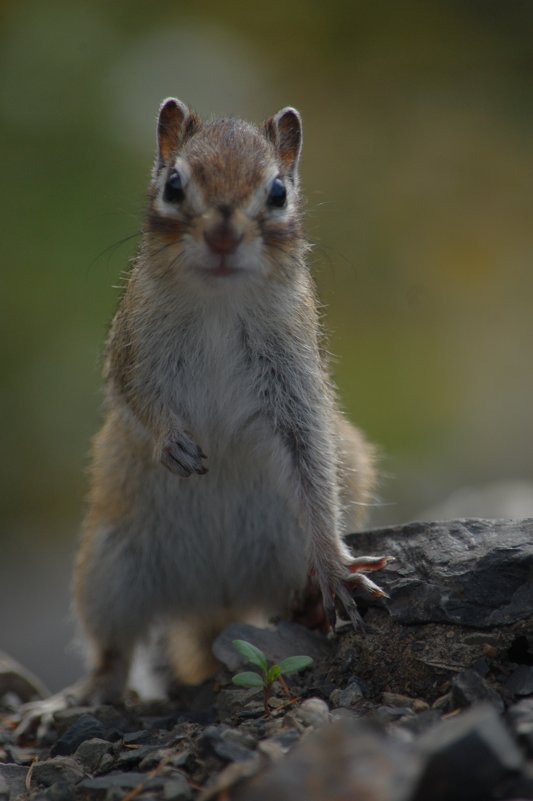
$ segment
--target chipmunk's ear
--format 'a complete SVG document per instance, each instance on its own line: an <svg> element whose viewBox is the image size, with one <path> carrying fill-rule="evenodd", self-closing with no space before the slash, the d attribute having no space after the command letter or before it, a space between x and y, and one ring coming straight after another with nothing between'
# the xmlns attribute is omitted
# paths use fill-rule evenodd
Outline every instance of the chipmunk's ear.
<svg viewBox="0 0 533 801"><path fill-rule="evenodd" d="M299 112L294 108L287 106L265 122L264 128L267 137L273 144L286 172L291 176L296 174L302 146L302 121Z"/></svg>
<svg viewBox="0 0 533 801"><path fill-rule="evenodd" d="M197 131L201 125L199 117L193 112L180 100L173 98L167 98L160 106L157 127L158 150L157 155L157 166L169 165L175 158L185 141Z"/></svg>

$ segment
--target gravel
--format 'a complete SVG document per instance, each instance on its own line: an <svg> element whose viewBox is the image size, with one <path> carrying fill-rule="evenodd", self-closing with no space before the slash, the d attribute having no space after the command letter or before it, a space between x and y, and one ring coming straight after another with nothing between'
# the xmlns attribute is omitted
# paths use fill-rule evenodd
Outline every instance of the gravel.
<svg viewBox="0 0 533 801"><path fill-rule="evenodd" d="M533 798L533 686L532 521L453 521L448 524L414 524L357 535L357 549L393 553L397 559L379 579L391 596L387 603L363 601L360 605L367 629L366 637L340 625L334 638L325 638L286 621L266 631L233 625L218 638L214 648L224 666L214 680L192 691L182 689L167 701L148 703L129 698L123 706L76 707L57 713L41 738L32 733L17 742L15 731L23 701L38 694L38 682L5 658L6 692L0 698L0 801L119 801L127 797L176 801L294 801L338 801L345 798L371 798L375 801L502 801ZM277 685L273 686L269 716L265 718L262 691L241 689L231 684L231 675L243 665L230 642L236 638L247 639L263 649L271 662L297 653L314 656L313 668L287 677L291 698Z"/></svg>

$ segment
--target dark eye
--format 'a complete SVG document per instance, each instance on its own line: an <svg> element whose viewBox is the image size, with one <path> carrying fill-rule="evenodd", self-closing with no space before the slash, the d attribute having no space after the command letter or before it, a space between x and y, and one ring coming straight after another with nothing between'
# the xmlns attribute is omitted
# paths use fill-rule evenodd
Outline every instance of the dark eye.
<svg viewBox="0 0 533 801"><path fill-rule="evenodd" d="M274 179L272 184L270 190L267 200L268 205L270 206L279 208L285 206L287 195L286 188L280 177Z"/></svg>
<svg viewBox="0 0 533 801"><path fill-rule="evenodd" d="M170 174L165 186L164 193L164 201L171 203L178 203L182 202L185 196L182 177L178 171L174 170Z"/></svg>

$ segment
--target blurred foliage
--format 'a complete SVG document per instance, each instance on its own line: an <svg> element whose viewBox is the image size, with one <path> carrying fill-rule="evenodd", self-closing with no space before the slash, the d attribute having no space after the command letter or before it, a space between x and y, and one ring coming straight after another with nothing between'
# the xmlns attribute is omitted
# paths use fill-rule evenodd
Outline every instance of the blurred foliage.
<svg viewBox="0 0 533 801"><path fill-rule="evenodd" d="M395 482L384 482L385 518L398 520L460 484L502 477L533 478L530 454L532 389L531 347L533 340L531 240L533 152L533 4L524 0L437 0L390 2L276 0L261 6L234 0L204 3L73 0L3 2L0 11L0 90L3 245L0 396L2 429L2 531L13 535L22 530L63 532L79 519L85 483L85 454L99 418L99 352L126 268L135 251L152 156L154 119L160 99L173 93L206 114L232 113L258 121L289 103L302 109L305 125L303 180L308 206L308 233L316 244L313 260L322 295L341 394L348 412L383 449L383 470L397 475Z"/></svg>

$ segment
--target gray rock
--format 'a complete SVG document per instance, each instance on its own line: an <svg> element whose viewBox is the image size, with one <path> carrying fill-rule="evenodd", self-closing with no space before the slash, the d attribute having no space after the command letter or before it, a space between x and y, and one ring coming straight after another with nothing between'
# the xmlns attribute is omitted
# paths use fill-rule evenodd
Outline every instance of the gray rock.
<svg viewBox="0 0 533 801"><path fill-rule="evenodd" d="M528 665L519 665L514 671L506 683L506 688L513 694L521 696L533 695L533 667Z"/></svg>
<svg viewBox="0 0 533 801"><path fill-rule="evenodd" d="M83 716L88 715L94 716L94 714L98 711L98 707L80 706L71 706L60 709L52 715L57 728L61 733L65 731Z"/></svg>
<svg viewBox="0 0 533 801"><path fill-rule="evenodd" d="M90 795L91 801L94 799L105 799L105 801L123 801L125 793L121 788L117 787L112 787L107 789L103 788L92 790ZM143 801L151 801L145 794Z"/></svg>
<svg viewBox="0 0 533 801"><path fill-rule="evenodd" d="M268 628L261 628L248 624L234 624L228 627L218 636L213 645L213 652L217 659L221 662L231 671L235 671L246 664L233 645L233 640L238 639L246 640L262 650L270 662L278 662L289 656L302 655L311 656L314 660L319 660L331 654L331 644L323 637L297 624L282 620L274 629Z"/></svg>
<svg viewBox="0 0 533 801"><path fill-rule="evenodd" d="M419 522L349 535L346 540L356 553L387 554L396 558L375 578L391 596L386 604L393 618L403 623L447 622L483 628L509 624L532 617L533 601L533 584L530 579L533 568L533 519L517 520L494 520L462 519L445 522Z"/></svg>
<svg viewBox="0 0 533 801"><path fill-rule="evenodd" d="M255 749L257 741L249 732L236 728L228 728L223 731L221 736L224 741L234 743L248 749Z"/></svg>
<svg viewBox="0 0 533 801"><path fill-rule="evenodd" d="M309 698L302 702L300 706L294 710L294 717L306 727L318 728L328 723L330 719L329 707L326 702L319 698Z"/></svg>
<svg viewBox="0 0 533 801"><path fill-rule="evenodd" d="M199 746L208 754L213 753L221 759L227 762L236 762L249 759L254 757L254 751L250 748L243 745L242 742L236 741L231 736L227 737L230 730L223 726L209 726L203 732L198 742Z"/></svg>
<svg viewBox="0 0 533 801"><path fill-rule="evenodd" d="M138 748L133 748L121 750L116 759L116 769L127 770L137 765L146 758L151 756L154 752L158 750L157 746L146 745Z"/></svg>
<svg viewBox="0 0 533 801"><path fill-rule="evenodd" d="M133 732L125 733L122 739L124 744L141 744L146 743L151 741L153 737L152 733L144 729L142 729Z"/></svg>
<svg viewBox="0 0 533 801"><path fill-rule="evenodd" d="M407 707L418 712L425 711L430 708L427 702L401 694L389 692L386 691L382 693L382 700L385 705L404 708Z"/></svg>
<svg viewBox="0 0 533 801"><path fill-rule="evenodd" d="M84 771L80 766L73 758L66 756L59 756L40 762L34 763L32 768L31 781L31 786L43 786L47 787L57 783L65 783L68 785L74 785L81 781L85 775Z"/></svg>
<svg viewBox="0 0 533 801"><path fill-rule="evenodd" d="M77 760L87 772L92 773L96 772L101 765L102 759L105 755L112 754L114 750L113 744L106 740L98 738L92 738L81 743L78 747L75 753L75 757Z"/></svg>
<svg viewBox="0 0 533 801"><path fill-rule="evenodd" d="M332 691L329 700L333 708L349 708L355 705L363 696L363 691L360 685L357 681L352 681L343 689L338 688Z"/></svg>
<svg viewBox="0 0 533 801"><path fill-rule="evenodd" d="M8 784L6 779L0 774L0 801L7 801L9 798L10 792Z"/></svg>
<svg viewBox="0 0 533 801"><path fill-rule="evenodd" d="M73 797L73 790L72 785L68 784L64 781L60 781L46 788L46 789L43 793L44 798L48 801L72 801Z"/></svg>
<svg viewBox="0 0 533 801"><path fill-rule="evenodd" d="M114 763L114 758L112 754L104 754L102 757L97 770L101 773L105 773L109 771L113 767Z"/></svg>
<svg viewBox="0 0 533 801"><path fill-rule="evenodd" d="M253 688L247 689L242 689L233 686L227 689L222 689L218 694L216 702L216 707L219 719L224 720L230 720L234 718L241 718L249 708L256 710L260 713L263 708L262 701L257 700L262 696L262 690Z"/></svg>
<svg viewBox="0 0 533 801"><path fill-rule="evenodd" d="M161 776L149 778L143 772L130 772L112 773L107 775L94 778L87 778L81 781L77 786L77 792L81 794L86 793L90 793L99 798L103 798L109 790L118 789L133 789L146 782L146 789L151 790L160 790L168 780Z"/></svg>
<svg viewBox="0 0 533 801"><path fill-rule="evenodd" d="M96 738L105 739L107 732L107 727L93 716L89 714L82 714L67 728L53 746L50 752L52 756L73 754L81 743L87 740Z"/></svg>
<svg viewBox="0 0 533 801"><path fill-rule="evenodd" d="M54 722L58 730L62 733L72 726L81 718L91 717L100 722L106 728L106 739L111 739L111 732L114 730L117 737L117 732L129 729L129 722L122 712L112 705L102 705L100 706L83 706L67 707L56 712L53 716Z"/></svg>
<svg viewBox="0 0 533 801"><path fill-rule="evenodd" d="M482 704L454 718L444 721L421 736L417 744L423 755L425 764L416 790L411 801L426 801L430 798L434 801L471 801L475 799L490 798L494 786L514 774L518 774L523 764L523 756L504 725L495 709L487 704Z"/></svg>
<svg viewBox="0 0 533 801"><path fill-rule="evenodd" d="M503 712L505 707L501 696L493 689L488 684L475 670L465 670L453 677L452 681L451 696L452 705L457 707L464 708L483 701L486 701L493 705L499 712Z"/></svg>
<svg viewBox="0 0 533 801"><path fill-rule="evenodd" d="M4 763L0 763L0 777L9 790L11 798L15 798L26 791L25 785L28 769L24 767L12 764Z"/></svg>
<svg viewBox="0 0 533 801"><path fill-rule="evenodd" d="M166 782L163 788L163 798L166 801L190 801L192 798L192 790L186 779L183 775L176 773L171 779Z"/></svg>
<svg viewBox="0 0 533 801"><path fill-rule="evenodd" d="M153 749L147 756L145 756L139 764L140 770L148 771L154 769L164 760L167 764L177 768L185 767L191 759L191 753L189 749L178 751L174 748Z"/></svg>
<svg viewBox="0 0 533 801"><path fill-rule="evenodd" d="M380 705L372 714L372 719L386 725L387 724L414 718L415 714L411 707L400 707L384 705Z"/></svg>

